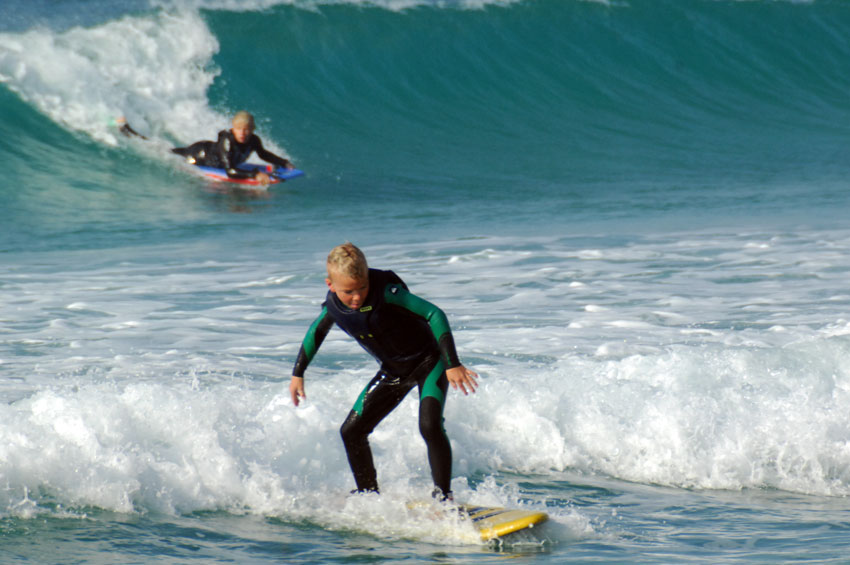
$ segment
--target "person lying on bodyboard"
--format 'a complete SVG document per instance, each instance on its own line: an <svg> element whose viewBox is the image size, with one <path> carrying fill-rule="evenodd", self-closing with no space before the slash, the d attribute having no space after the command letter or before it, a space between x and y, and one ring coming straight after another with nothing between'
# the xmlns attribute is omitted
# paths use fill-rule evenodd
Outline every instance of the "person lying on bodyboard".
<svg viewBox="0 0 850 565"><path fill-rule="evenodd" d="M255 125L253 115L246 111L239 111L233 116L231 129L219 131L217 141L202 140L185 147L178 147L171 149L172 152L186 158L187 162L196 165L224 169L229 179L254 179L261 184L269 184L271 179L268 173L261 171L246 171L236 168L246 161L254 151L259 157L269 163L290 170L296 168L290 161L265 149L259 136L254 133ZM115 120L122 134L147 139L132 128L123 117Z"/></svg>

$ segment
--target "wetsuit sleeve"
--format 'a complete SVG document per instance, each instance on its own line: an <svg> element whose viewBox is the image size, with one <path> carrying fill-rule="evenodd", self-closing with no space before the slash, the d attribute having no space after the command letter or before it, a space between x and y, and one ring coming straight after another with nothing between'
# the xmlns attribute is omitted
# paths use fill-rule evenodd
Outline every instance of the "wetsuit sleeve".
<svg viewBox="0 0 850 565"><path fill-rule="evenodd" d="M292 165L289 161L265 149L259 136L253 135L254 144L253 149L261 159L265 161L281 167L286 167Z"/></svg>
<svg viewBox="0 0 850 565"><path fill-rule="evenodd" d="M385 293L385 302L399 306L423 318L427 321L439 347L441 355L448 368L453 368L461 365L450 329L447 317L439 307L411 293L403 285L387 285Z"/></svg>
<svg viewBox="0 0 850 565"><path fill-rule="evenodd" d="M321 344L333 325L333 320L328 313L324 306L321 313L312 324L304 338L292 372L292 376L303 377L307 367L315 356Z"/></svg>

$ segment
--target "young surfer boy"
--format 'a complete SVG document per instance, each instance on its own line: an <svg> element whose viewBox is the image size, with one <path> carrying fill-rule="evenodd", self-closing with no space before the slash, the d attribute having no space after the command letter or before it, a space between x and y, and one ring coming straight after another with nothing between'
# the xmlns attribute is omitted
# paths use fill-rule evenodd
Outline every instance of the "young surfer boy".
<svg viewBox="0 0 850 565"><path fill-rule="evenodd" d="M172 148L172 152L184 157L192 164L224 169L230 179L243 179L254 178L262 184L268 184L271 180L266 172L241 171L235 167L247 161L253 151L264 161L292 170L294 166L290 161L267 150L263 147L260 137L253 133L255 128L253 115L246 111L238 111L233 118L231 129L219 131L217 141L202 140L185 147ZM129 126L123 117L115 121L124 135L134 135L144 138Z"/></svg>
<svg viewBox="0 0 850 565"><path fill-rule="evenodd" d="M477 374L460 363L446 316L441 309L409 292L404 282L392 271L370 269L361 250L350 242L334 247L328 256L326 284L329 288L321 313L310 327L303 341L292 373L290 392L295 407L305 397L303 374L334 323L351 336L380 363L380 370L360 394L340 430L351 469L359 492L379 492L368 435L403 399L414 386L419 388L419 430L425 441L435 489L433 495L440 500L451 500L450 488L452 457L450 443L443 427L443 411L449 384L467 394L475 391Z"/></svg>

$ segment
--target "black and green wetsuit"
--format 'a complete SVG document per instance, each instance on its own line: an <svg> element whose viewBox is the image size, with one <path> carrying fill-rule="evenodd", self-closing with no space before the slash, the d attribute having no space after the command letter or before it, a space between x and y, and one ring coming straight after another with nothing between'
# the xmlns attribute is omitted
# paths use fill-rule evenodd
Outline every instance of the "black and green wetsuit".
<svg viewBox="0 0 850 565"><path fill-rule="evenodd" d="M443 427L443 412L448 386L445 370L460 365L446 316L438 307L410 293L401 279L391 271L369 269L369 295L358 310L347 309L333 292L329 292L319 317L313 322L304 339L293 371L294 376L301 377L334 323L358 341L381 365L380 370L361 393L341 428L341 434L358 489L362 491L378 491L378 485L368 437L373 430L403 399L414 386L418 386L420 400L419 427L427 446L433 481L443 495L449 495L452 458L450 444Z"/></svg>

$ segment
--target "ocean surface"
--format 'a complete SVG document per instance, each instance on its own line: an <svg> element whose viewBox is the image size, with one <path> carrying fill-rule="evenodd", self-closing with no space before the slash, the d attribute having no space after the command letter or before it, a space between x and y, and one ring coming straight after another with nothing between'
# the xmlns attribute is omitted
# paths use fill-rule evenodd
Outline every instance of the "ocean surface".
<svg viewBox="0 0 850 565"><path fill-rule="evenodd" d="M845 563L850 552L850 3L845 0L101 0L0 0L0 563L505 563ZM377 365L351 339L334 329L306 374L307 402L295 409L288 395L289 374L303 336L325 297L324 260L330 248L349 239L363 249L373 267L395 270L415 292L447 312L463 362L482 376L476 395L449 394L445 423L454 451L453 488L458 501L547 511L551 521L523 536L482 544L467 523L415 515L406 502L429 496L430 480L413 394L371 436L383 495L355 496L338 428ZM254 112L263 143L307 172L304 177L261 191L235 189L201 179L167 149L215 136L241 108ZM114 126L120 115L149 140L124 138Z"/></svg>

